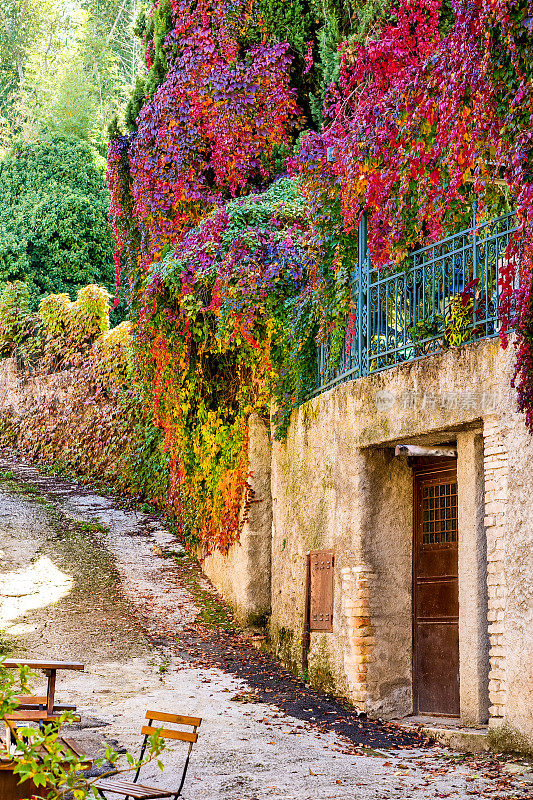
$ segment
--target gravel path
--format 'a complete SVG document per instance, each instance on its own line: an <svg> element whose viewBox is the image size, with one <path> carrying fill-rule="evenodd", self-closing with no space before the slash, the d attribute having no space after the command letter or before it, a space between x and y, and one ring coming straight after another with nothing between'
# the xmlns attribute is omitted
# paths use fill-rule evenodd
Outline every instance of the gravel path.
<svg viewBox="0 0 533 800"><path fill-rule="evenodd" d="M389 723L363 720L346 707L305 686L235 631L229 612L192 561L154 515L121 509L115 502L74 483L49 477L5 454L0 459L0 645L5 652L26 656L81 660L87 665L84 673L69 673L59 678L58 696L76 703L83 719L72 734L91 752L98 752L104 739L121 748L137 750L141 722L147 707L203 717L184 794L190 800L260 800L277 797L286 800L418 799L482 797L523 798L531 795L531 772L510 757L466 756L428 745L416 731ZM175 783L183 752L174 749L165 753L166 770L162 778L150 764L144 777L170 786Z"/></svg>

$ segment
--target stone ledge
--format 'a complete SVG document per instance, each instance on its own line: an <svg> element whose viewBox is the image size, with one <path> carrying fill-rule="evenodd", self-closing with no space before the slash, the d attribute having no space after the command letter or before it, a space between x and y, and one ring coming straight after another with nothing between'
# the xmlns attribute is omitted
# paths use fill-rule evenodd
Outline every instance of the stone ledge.
<svg viewBox="0 0 533 800"><path fill-rule="evenodd" d="M488 729L484 727L474 729L445 727L430 726L422 726L422 731L425 735L434 739L440 744L459 751L474 753L486 752L490 749L488 737Z"/></svg>
<svg viewBox="0 0 533 800"><path fill-rule="evenodd" d="M446 718L424 715L404 717L400 722L401 725L411 728L417 728L427 736L442 745L459 751L475 753L490 751L488 731L488 725L471 726L461 726L458 719Z"/></svg>

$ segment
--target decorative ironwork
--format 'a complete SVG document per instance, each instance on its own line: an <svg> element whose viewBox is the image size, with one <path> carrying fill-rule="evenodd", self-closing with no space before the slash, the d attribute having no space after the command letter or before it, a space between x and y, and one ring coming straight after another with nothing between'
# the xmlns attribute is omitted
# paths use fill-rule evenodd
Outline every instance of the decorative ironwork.
<svg viewBox="0 0 533 800"><path fill-rule="evenodd" d="M508 245L517 229L515 214L509 214L483 223L477 219L477 209L474 203L471 227L412 253L406 263L399 268L392 265L378 270L371 265L366 242L366 218L361 221L359 229L359 255L352 281L353 308L340 357L335 365L331 365L329 341L318 347L318 379L314 396L342 383L441 351L449 346L445 335L453 305L458 296L473 280L473 309L468 342L495 336L500 331L499 306L499 272L506 262Z"/></svg>

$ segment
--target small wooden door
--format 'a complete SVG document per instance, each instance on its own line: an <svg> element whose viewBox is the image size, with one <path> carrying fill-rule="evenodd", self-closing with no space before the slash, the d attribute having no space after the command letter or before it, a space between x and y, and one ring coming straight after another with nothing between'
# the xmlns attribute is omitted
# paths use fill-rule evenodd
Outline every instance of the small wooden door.
<svg viewBox="0 0 533 800"><path fill-rule="evenodd" d="M414 635L414 713L459 716L459 667L458 538L457 476L455 459L427 459L415 467L414 496L414 557L413 561Z"/></svg>
<svg viewBox="0 0 533 800"><path fill-rule="evenodd" d="M310 631L333 631L333 601L334 579L334 550L324 550L322 551L311 551L309 555L310 564Z"/></svg>

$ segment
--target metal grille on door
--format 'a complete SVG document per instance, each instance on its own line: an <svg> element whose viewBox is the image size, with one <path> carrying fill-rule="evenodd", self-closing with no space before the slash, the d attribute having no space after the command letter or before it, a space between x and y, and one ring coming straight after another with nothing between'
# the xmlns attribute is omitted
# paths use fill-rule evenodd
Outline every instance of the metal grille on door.
<svg viewBox="0 0 533 800"><path fill-rule="evenodd" d="M422 496L422 545L453 543L457 542L458 525L457 488L457 483L448 483L424 486Z"/></svg>
<svg viewBox="0 0 533 800"><path fill-rule="evenodd" d="M315 631L332 631L333 616L334 554L332 550L324 550L322 551L311 551L310 556L310 630Z"/></svg>

